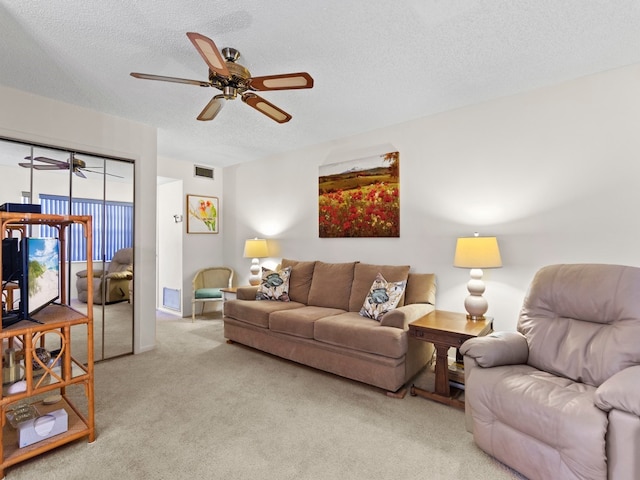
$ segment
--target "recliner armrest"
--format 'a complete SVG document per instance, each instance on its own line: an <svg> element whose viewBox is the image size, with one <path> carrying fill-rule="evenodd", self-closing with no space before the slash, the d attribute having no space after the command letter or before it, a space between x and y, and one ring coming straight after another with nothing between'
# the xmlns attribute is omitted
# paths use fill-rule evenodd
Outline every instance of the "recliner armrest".
<svg viewBox="0 0 640 480"><path fill-rule="evenodd" d="M409 304L394 309L384 314L380 322L380 326L390 326L406 330L408 329L408 324L433 311L435 307L428 303L417 303L415 304Z"/></svg>
<svg viewBox="0 0 640 480"><path fill-rule="evenodd" d="M461 354L473 358L479 366L487 368L504 365L510 365L525 364L528 359L528 345L525 337L521 334L517 332L494 332L486 336L469 339L459 349Z"/></svg>
<svg viewBox="0 0 640 480"><path fill-rule="evenodd" d="M94 278L101 277L103 273L103 269L96 269L98 270L93 270L93 276ZM87 276L87 270L83 270L78 272L77 271L76 276L79 278L86 278Z"/></svg>
<svg viewBox="0 0 640 480"><path fill-rule="evenodd" d="M130 271L123 271L119 272L114 272L107 274L105 278L110 279L127 279L131 280L133 277L133 273Z"/></svg>
<svg viewBox="0 0 640 480"><path fill-rule="evenodd" d="M624 411L640 417L640 365L636 365L627 368L615 374L603 383L596 389L594 402L596 406L602 410L607 412L613 409Z"/></svg>

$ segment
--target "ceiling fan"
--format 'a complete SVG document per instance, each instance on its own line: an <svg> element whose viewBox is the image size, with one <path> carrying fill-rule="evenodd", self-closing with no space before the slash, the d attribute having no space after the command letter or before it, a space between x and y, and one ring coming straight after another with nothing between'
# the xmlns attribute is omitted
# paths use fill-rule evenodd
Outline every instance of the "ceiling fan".
<svg viewBox="0 0 640 480"><path fill-rule="evenodd" d="M257 77L252 77L249 71L243 66L236 62L240 56L240 52L233 48L222 48L222 55L213 41L207 37L197 33L190 32L186 34L209 68L209 81L204 81L132 72L131 76L136 78L188 84L204 87L215 87L223 93L215 95L198 116L197 120L206 121L214 119L224 104L223 100L233 100L239 95L243 102L279 123L288 122L292 117L288 113L252 92L263 91L312 88L314 80L307 72L292 73Z"/></svg>
<svg viewBox="0 0 640 480"><path fill-rule="evenodd" d="M35 157L28 156L24 158L30 162L20 162L19 165L26 168L32 168L38 170L68 170L70 167L70 163L63 161L41 156ZM121 176L109 173L92 170L93 169L102 169L99 166L87 168L85 161L74 157L73 162L73 173L82 178L86 178L83 172L89 172L98 174L107 175L119 178L125 178ZM31 160L34 162L42 162L42 164L32 163Z"/></svg>

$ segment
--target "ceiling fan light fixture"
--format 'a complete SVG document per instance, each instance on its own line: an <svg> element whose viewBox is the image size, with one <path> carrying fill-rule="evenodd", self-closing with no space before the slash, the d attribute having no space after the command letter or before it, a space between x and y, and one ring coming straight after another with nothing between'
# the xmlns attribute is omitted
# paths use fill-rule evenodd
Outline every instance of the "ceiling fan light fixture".
<svg viewBox="0 0 640 480"><path fill-rule="evenodd" d="M222 49L222 54L225 60L229 62L236 62L239 58L241 54L240 53L237 49L230 47L226 47Z"/></svg>
<svg viewBox="0 0 640 480"><path fill-rule="evenodd" d="M223 94L224 98L228 100L232 100L236 98L238 91L237 93L237 88L236 88L232 86L225 86L223 90Z"/></svg>

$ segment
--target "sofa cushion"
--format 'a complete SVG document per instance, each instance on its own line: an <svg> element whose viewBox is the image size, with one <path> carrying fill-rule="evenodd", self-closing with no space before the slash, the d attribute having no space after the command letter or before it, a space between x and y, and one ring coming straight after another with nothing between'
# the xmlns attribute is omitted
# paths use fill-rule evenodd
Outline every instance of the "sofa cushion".
<svg viewBox="0 0 640 480"><path fill-rule="evenodd" d="M361 316L356 312L348 312L342 314L320 318L314 322L314 339L318 341L355 350L379 355L391 358L399 358L407 354L408 340L406 332L398 328L381 326L379 322Z"/></svg>
<svg viewBox="0 0 640 480"><path fill-rule="evenodd" d="M269 315L273 312L281 310L297 309L303 307L303 304L296 302L274 302L270 301L240 300L236 300L225 301L224 308L224 316L234 318L250 324L265 328L269 328Z"/></svg>
<svg viewBox="0 0 640 480"><path fill-rule="evenodd" d="M349 300L349 306L348 310L352 312L359 312L378 273L381 273L388 282L398 282L407 280L410 267L408 265L404 266L378 265L360 263L356 263L354 271L353 283ZM400 298L399 307L406 303Z"/></svg>
<svg viewBox="0 0 640 480"><path fill-rule="evenodd" d="M407 281L405 296L405 304L410 304L427 303L435 306L436 296L436 281L435 274L409 273Z"/></svg>
<svg viewBox="0 0 640 480"><path fill-rule="evenodd" d="M282 259L281 264L282 268L291 267L291 274L289 280L289 298L293 301L307 304L310 287L316 262L314 261L299 261L287 259Z"/></svg>
<svg viewBox="0 0 640 480"><path fill-rule="evenodd" d="M269 315L269 328L273 331L311 339L313 338L314 330L314 323L317 319L332 315L340 314L346 312L344 310L313 306L306 306L293 310L283 310L274 312Z"/></svg>
<svg viewBox="0 0 640 480"><path fill-rule="evenodd" d="M315 266L311 285L308 298L308 305L336 308L344 310L349 310L349 300L353 279L355 262L343 263L328 263L317 261ZM364 301L364 294L361 300Z"/></svg>
<svg viewBox="0 0 640 480"><path fill-rule="evenodd" d="M263 300L290 301L289 294L289 279L291 271L291 267L280 269L282 270L275 271L262 267L262 276L260 285L256 294L256 300Z"/></svg>
<svg viewBox="0 0 640 480"><path fill-rule="evenodd" d="M367 295L360 311L360 315L380 321L386 313L396 308L400 299L404 293L406 281L394 282L387 282L382 274L378 273Z"/></svg>

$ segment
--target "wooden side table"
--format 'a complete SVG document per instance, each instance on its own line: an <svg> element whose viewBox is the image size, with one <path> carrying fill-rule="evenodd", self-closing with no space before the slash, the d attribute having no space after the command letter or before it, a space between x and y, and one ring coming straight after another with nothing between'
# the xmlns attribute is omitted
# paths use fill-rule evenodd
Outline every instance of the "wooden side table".
<svg viewBox="0 0 640 480"><path fill-rule="evenodd" d="M436 353L435 378L435 391L433 392L419 388L412 384L410 395L417 395L449 405L464 409L464 402L458 398L461 391L452 392L449 382L448 353L449 349L453 347L457 349L468 339L486 335L492 331L492 318L478 321L468 320L466 314L436 310L409 324L409 335L417 339L435 344Z"/></svg>
<svg viewBox="0 0 640 480"><path fill-rule="evenodd" d="M223 297L223 301L232 300L230 299L235 299L237 295L237 287L230 287L226 288L222 288L221 290Z"/></svg>

